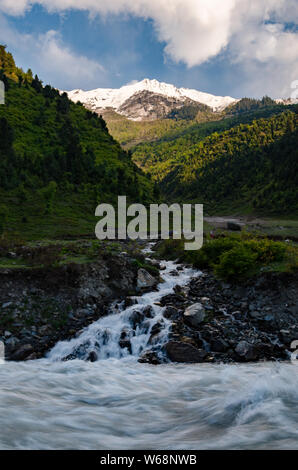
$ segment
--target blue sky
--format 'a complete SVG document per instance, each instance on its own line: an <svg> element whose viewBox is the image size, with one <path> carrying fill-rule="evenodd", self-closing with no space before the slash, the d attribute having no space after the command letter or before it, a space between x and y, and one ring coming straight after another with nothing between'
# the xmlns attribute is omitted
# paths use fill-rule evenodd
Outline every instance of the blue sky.
<svg viewBox="0 0 298 470"><path fill-rule="evenodd" d="M0 42L7 44L9 50L14 54L17 64L26 69L30 67L43 81L61 89L109 87L119 87L132 81L150 78L219 95L242 96L261 96L268 94L274 97L290 96L292 81L298 79L298 60L297 7L297 0L263 0L267 8L260 8L259 1L255 0L255 9L250 7L254 0L226 0L221 3L217 0L140 0L74 0L14 0L14 4L9 0L0 0Z"/></svg>

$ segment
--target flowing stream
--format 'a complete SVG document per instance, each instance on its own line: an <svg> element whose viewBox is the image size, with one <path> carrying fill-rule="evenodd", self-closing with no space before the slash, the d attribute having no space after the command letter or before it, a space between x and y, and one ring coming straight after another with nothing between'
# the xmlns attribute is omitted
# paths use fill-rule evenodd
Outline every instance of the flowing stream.
<svg viewBox="0 0 298 470"><path fill-rule="evenodd" d="M193 275L201 275L187 268L177 271L175 263L165 262L166 269L161 273L164 280L154 292L146 293L136 299L137 303L126 308L123 304L113 304L111 314L93 323L78 336L70 341L59 342L44 359L22 363L5 363L0 366L0 449L7 449L293 449L298 449L298 370L295 365L287 363L279 364L275 363L240 365L220 365L202 364L188 365L164 364L157 366L139 363L138 359L149 347L160 353L169 333L170 323L163 316L163 308L158 304L161 297L172 292L175 285L185 285ZM94 362L83 360L92 357ZM158 323L157 333L152 335ZM148 315L148 304L152 307Z"/></svg>

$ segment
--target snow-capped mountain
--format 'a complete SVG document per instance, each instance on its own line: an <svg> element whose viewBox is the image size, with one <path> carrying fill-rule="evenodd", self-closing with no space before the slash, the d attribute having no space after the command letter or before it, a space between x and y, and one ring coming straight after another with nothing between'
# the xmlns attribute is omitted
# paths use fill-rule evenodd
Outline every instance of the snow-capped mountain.
<svg viewBox="0 0 298 470"><path fill-rule="evenodd" d="M132 119L137 120L147 119L151 117L153 107L158 105L155 98L152 103L148 103L148 98L149 94L153 97L157 95L168 99L168 107L171 108L171 103L174 103L173 107L178 107L186 103L193 102L200 103L208 106L214 111L220 111L238 100L228 96L225 97L217 96L191 89L183 88L178 88L173 85L157 81L157 80L144 79L144 80L123 86L119 89L107 89L99 88L94 90L86 91L78 89L67 92L70 99L75 102L79 101L93 111L99 111L103 109L110 108ZM133 102L142 100L142 96L146 96L146 109L139 106L139 111L132 112L129 108L129 100L134 96ZM153 119L160 116L158 112L152 115ZM150 92L143 94L140 92ZM165 100L163 98L163 107Z"/></svg>

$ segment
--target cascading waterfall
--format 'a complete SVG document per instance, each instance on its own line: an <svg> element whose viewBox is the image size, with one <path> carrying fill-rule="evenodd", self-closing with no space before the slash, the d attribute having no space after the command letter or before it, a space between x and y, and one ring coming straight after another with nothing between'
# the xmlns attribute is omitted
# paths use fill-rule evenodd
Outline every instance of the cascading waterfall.
<svg viewBox="0 0 298 470"><path fill-rule="evenodd" d="M109 315L102 318L85 328L79 336L69 341L59 342L48 355L49 360L57 361L77 358L81 359L102 360L110 358L123 358L129 356L138 357L149 348L153 348L160 354L162 345L166 342L171 325L170 321L163 317L164 308L158 305L159 300L164 296L173 292L173 288L177 285L182 286L186 284L194 273L192 269L181 266L177 272L177 266L173 261L164 262L165 268L161 275L163 280L157 287L156 291L133 297L135 304L126 308L124 302L120 303L115 302L111 307ZM154 334L154 326L158 333Z"/></svg>

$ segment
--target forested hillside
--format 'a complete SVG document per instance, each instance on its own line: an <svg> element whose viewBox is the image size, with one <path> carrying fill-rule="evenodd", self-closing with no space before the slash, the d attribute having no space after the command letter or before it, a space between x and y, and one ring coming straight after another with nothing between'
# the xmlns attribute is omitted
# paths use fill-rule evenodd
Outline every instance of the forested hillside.
<svg viewBox="0 0 298 470"><path fill-rule="evenodd" d="M258 119L249 124L241 124L221 133L215 132L187 150L173 154L172 159L166 160L159 164L160 179L163 190L168 197L174 200L203 202L210 211L227 210L234 208L247 212L263 211L269 213L298 214L298 123L297 112L287 111L267 119Z"/></svg>
<svg viewBox="0 0 298 470"><path fill-rule="evenodd" d="M197 144L207 137L215 132L222 132L230 129L240 124L250 123L261 118L265 118L279 114L287 109L294 109L291 106L287 107L280 105L274 105L255 110L249 111L242 114L233 116L230 112L227 116L205 122L198 123L193 121L186 127L182 127L178 126L170 132L164 133L164 135L154 142L145 142L136 146L132 149L134 162L146 171L151 173L155 179L164 179L166 168L170 168L170 163L177 158L183 157L185 153L195 149Z"/></svg>
<svg viewBox="0 0 298 470"><path fill-rule="evenodd" d="M33 78L30 70L26 73L16 67L12 56L1 45L0 52L0 78L5 84L5 105L0 106L0 206L7 231L14 229L30 233L38 230L36 224L40 224L40 230L50 236L57 232L61 233L86 231L91 233L94 228L94 209L99 202L113 202L118 195L125 194L135 202L149 202L153 197L153 184L133 163L130 156L109 134L104 120L79 104L75 104L68 99L66 93L60 96L59 92L48 85L44 87L38 77Z"/></svg>

